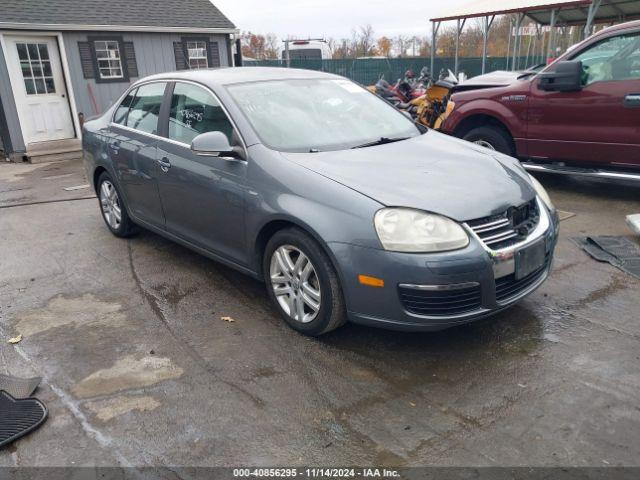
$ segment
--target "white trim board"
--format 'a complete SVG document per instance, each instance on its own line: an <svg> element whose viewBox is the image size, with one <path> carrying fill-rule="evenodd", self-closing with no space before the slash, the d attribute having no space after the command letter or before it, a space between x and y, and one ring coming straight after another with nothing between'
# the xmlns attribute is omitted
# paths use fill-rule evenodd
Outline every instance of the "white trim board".
<svg viewBox="0 0 640 480"><path fill-rule="evenodd" d="M199 33L222 34L239 34L240 30L236 28L204 28L182 27L144 26L99 25L65 24L30 24L22 23L0 22L0 28L5 29L27 30L64 31L106 31L129 32L184 33Z"/></svg>

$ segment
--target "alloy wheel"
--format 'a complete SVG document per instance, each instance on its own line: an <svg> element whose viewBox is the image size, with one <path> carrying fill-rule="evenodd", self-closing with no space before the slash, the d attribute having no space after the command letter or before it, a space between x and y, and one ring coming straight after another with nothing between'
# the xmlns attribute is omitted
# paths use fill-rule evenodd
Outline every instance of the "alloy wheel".
<svg viewBox="0 0 640 480"><path fill-rule="evenodd" d="M100 190L100 201L102 210L104 217L108 224L112 229L116 230L120 227L122 219L122 213L120 204L118 194L113 184L108 179L102 182Z"/></svg>
<svg viewBox="0 0 640 480"><path fill-rule="evenodd" d="M299 249L291 245L282 245L273 252L270 264L270 271L271 287L278 303L284 311L288 315L294 320L303 323L309 323L317 317L321 304L321 294L320 283L314 266L309 258Z"/></svg>

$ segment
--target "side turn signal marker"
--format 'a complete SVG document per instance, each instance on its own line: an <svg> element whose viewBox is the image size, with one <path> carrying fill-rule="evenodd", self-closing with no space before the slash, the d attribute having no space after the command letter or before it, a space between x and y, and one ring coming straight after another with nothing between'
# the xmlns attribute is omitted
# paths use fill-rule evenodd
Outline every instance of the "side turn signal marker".
<svg viewBox="0 0 640 480"><path fill-rule="evenodd" d="M381 288L384 287L384 280L375 277L363 275L359 275L358 278L360 283L364 285L377 288Z"/></svg>

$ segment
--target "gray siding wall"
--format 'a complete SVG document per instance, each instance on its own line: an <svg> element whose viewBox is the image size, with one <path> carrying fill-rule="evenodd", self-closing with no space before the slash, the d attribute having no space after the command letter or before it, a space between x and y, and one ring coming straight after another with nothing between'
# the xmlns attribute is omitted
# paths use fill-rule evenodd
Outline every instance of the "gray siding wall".
<svg viewBox="0 0 640 480"><path fill-rule="evenodd" d="M64 44L68 60L72 86L78 112L84 113L85 118L102 113L118 99L130 83L149 75L176 70L173 42L181 42L182 34L142 33L126 33L120 34L125 42L133 42L134 46L139 77L130 79L130 82L114 83L96 83L94 79L85 79L82 72L78 42L86 42L89 36L98 36L101 32L63 32ZM211 42L217 42L220 55L221 66L230 66L230 61L228 57L228 35L210 35ZM98 111L94 108L89 91L92 91L98 107Z"/></svg>
<svg viewBox="0 0 640 480"><path fill-rule="evenodd" d="M12 148L13 152L24 152L26 148L22 137L22 133L18 117L17 110L10 82L7 65L1 48L0 50L0 98L2 101L2 106L7 124L9 136L11 140Z"/></svg>

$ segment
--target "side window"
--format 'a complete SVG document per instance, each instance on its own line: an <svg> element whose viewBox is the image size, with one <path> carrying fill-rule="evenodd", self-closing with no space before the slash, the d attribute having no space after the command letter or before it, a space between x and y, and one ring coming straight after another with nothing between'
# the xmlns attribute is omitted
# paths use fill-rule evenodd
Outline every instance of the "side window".
<svg viewBox="0 0 640 480"><path fill-rule="evenodd" d="M229 141L233 146L233 126L218 102L209 92L202 88L194 85L182 83L176 83L172 98L169 119L169 138L186 144L191 144L192 140L199 134L212 131L221 131L228 137Z"/></svg>
<svg viewBox="0 0 640 480"><path fill-rule="evenodd" d="M584 70L583 83L587 85L600 81L619 81L640 78L640 33L636 33L608 38L602 41L573 57L572 60L582 61Z"/></svg>
<svg viewBox="0 0 640 480"><path fill-rule="evenodd" d="M130 91L116 110L113 122L122 125L126 125L127 117L130 108L133 102L137 89L132 89L134 90Z"/></svg>
<svg viewBox="0 0 640 480"><path fill-rule="evenodd" d="M139 87L131 105L125 124L126 126L146 133L157 134L158 124L158 120L162 103L166 84L164 83L152 83Z"/></svg>

